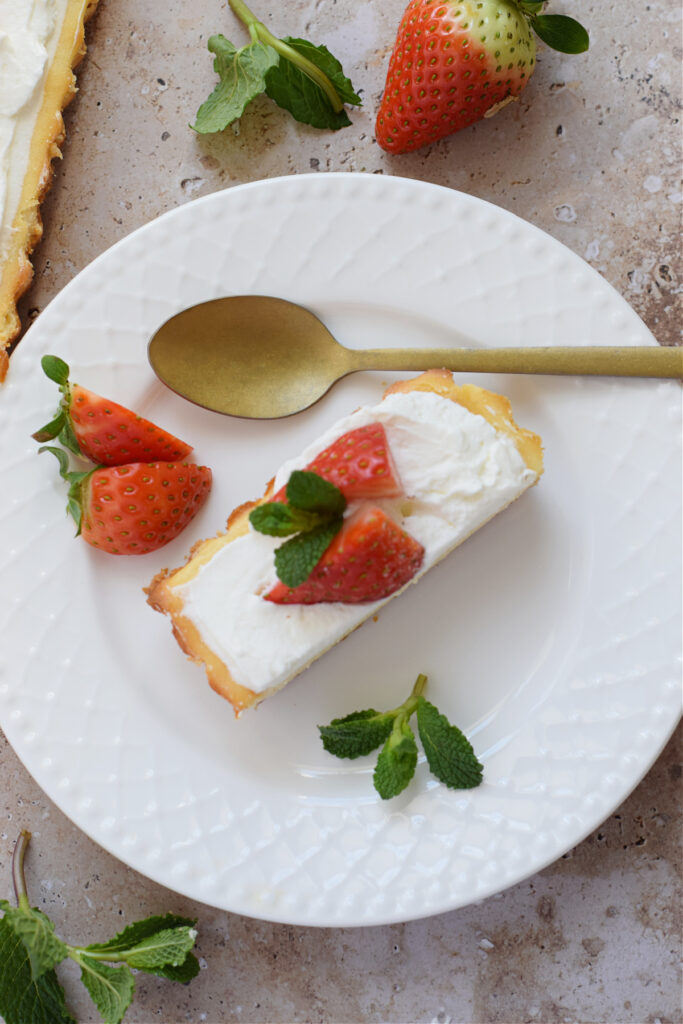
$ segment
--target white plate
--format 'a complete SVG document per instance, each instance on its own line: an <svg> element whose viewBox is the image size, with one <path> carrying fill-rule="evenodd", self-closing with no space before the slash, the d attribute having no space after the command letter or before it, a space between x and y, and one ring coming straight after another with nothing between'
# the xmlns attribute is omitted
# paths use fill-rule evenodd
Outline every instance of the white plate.
<svg viewBox="0 0 683 1024"><path fill-rule="evenodd" d="M407 179L349 174L293 177L245 185L192 202L132 234L86 268L44 311L16 352L1 400L0 717L10 742L44 790L83 830L116 856L165 886L224 909L277 921L321 925L374 924L419 917L459 906L501 890L558 857L595 827L641 779L666 741L679 715L680 397L676 383L509 377L479 378L511 397L518 420L545 439L547 471L541 483L404 595L265 705L238 722L172 640L168 621L148 608L141 589L162 566L180 564L193 541L219 531L232 507L259 494L275 468L334 419L379 396L388 375L364 374L345 379L317 407L292 419L261 423L226 419L193 407L162 388L146 363L146 342L157 325L183 307L227 293L265 293L310 305L347 345L445 345L466 338L480 344L649 344L652 336L625 303L591 268L557 242L512 215L464 194ZM74 379L157 420L196 445L196 458L214 468L215 492L196 522L165 551L138 558L112 558L73 539L54 460L38 456L29 435L54 412L57 389L39 372L38 359L53 351L71 363ZM437 784L420 762L414 783L399 798L383 804L372 789L372 759L345 763L324 754L315 725L368 704L388 708L404 698L418 672L427 672L431 700L467 731L485 764L485 785L458 793Z"/></svg>

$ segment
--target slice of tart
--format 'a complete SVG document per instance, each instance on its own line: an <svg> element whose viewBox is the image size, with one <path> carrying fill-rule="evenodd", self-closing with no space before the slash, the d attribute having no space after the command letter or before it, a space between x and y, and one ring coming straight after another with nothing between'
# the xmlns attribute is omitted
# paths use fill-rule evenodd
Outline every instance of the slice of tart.
<svg viewBox="0 0 683 1024"><path fill-rule="evenodd" d="M158 574L148 589L149 604L172 617L174 637L191 659L204 665L211 687L230 701L237 715L274 693L423 574L539 479L544 467L540 437L516 425L507 399L472 385L457 386L448 370L432 370L414 379L391 386L377 406L360 408L332 428L279 470L260 501L245 504L231 513L225 534L197 543L184 567ZM390 479L364 500L364 488L352 487L342 527L302 586L289 588L276 578L274 554L282 540L255 531L248 520L252 509L281 497L293 470L312 468L343 487L339 468L330 464L329 452L338 453L339 443L367 429L381 429L387 445L386 464ZM368 560L361 572L359 558Z"/></svg>
<svg viewBox="0 0 683 1024"><path fill-rule="evenodd" d="M85 53L84 25L95 9L98 0L0 0L0 382L4 379L8 366L8 348L21 329L15 304L31 283L33 272L29 257L42 234L40 205L51 183L53 159L61 155L59 148L64 139L63 109L75 95L76 89L73 69Z"/></svg>

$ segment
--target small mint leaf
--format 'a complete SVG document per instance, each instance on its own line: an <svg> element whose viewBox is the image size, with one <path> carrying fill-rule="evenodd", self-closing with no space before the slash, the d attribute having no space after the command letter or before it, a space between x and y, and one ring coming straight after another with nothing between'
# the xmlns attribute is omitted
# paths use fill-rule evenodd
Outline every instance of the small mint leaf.
<svg viewBox="0 0 683 1024"><path fill-rule="evenodd" d="M302 70L289 60L281 58L278 64L271 68L266 75L266 92L279 106L288 111L299 121L320 129L338 130L352 124L345 111L335 112L324 90ZM344 74L340 62L323 46L316 46L306 40L286 37L282 40L317 67L330 79L342 101L354 105L359 105L361 101L350 81Z"/></svg>
<svg viewBox="0 0 683 1024"><path fill-rule="evenodd" d="M165 978L176 982L186 984L198 975L200 968L197 958L192 953L188 953L182 964L176 966L168 964L160 967L149 967L145 968L146 973Z"/></svg>
<svg viewBox="0 0 683 1024"><path fill-rule="evenodd" d="M61 387L65 387L68 381L69 371L69 366L59 357L52 355L44 355L41 360L41 365L44 372L49 379L56 383Z"/></svg>
<svg viewBox="0 0 683 1024"><path fill-rule="evenodd" d="M564 15L534 15L531 19L531 24L535 32L548 46L557 51L570 54L577 54L587 51L589 47L589 35L585 28L574 19Z"/></svg>
<svg viewBox="0 0 683 1024"><path fill-rule="evenodd" d="M440 713L436 707L424 698L420 696L417 709L417 722L419 734L431 772L441 781L450 788L462 789L476 787L481 783L483 775L483 766L478 760L470 743L460 729L450 724L446 716Z"/></svg>
<svg viewBox="0 0 683 1024"><path fill-rule="evenodd" d="M66 1008L63 991L58 981L54 969L48 970L37 979L33 979L30 961L24 943L8 921L7 916L0 919L0 1016L6 1024L77 1024Z"/></svg>
<svg viewBox="0 0 683 1024"><path fill-rule="evenodd" d="M197 934L196 929L186 926L176 928L164 929L144 939L134 947L118 955L130 966L144 970L163 967L167 965L178 967L183 964L188 954L194 946Z"/></svg>
<svg viewBox="0 0 683 1024"><path fill-rule="evenodd" d="M106 1024L119 1024L132 1001L135 987L134 978L128 966L112 967L80 953L76 958L81 968L81 979Z"/></svg>
<svg viewBox="0 0 683 1024"><path fill-rule="evenodd" d="M307 579L341 527L343 521L339 518L331 523L320 526L308 532L299 534L286 541L275 550L275 567L278 578L289 588L295 588Z"/></svg>
<svg viewBox="0 0 683 1024"><path fill-rule="evenodd" d="M282 40L318 67L332 83L342 101L347 104L355 106L362 105L361 97L356 93L350 80L344 73L340 61L323 45L316 45L304 39L287 37Z"/></svg>
<svg viewBox="0 0 683 1024"><path fill-rule="evenodd" d="M250 511L249 520L256 531L266 535L283 537L296 533L310 530L321 524L321 517L318 513L296 508L283 502L265 502Z"/></svg>
<svg viewBox="0 0 683 1024"><path fill-rule="evenodd" d="M342 718L333 719L328 726L318 726L324 749L336 757L353 759L370 753L385 742L391 732L396 715L392 712L381 713L373 709L354 712Z"/></svg>
<svg viewBox="0 0 683 1024"><path fill-rule="evenodd" d="M266 72L278 63L278 54L269 46L260 42L252 43L238 50L234 45L221 34L210 36L207 49L215 54L214 69L219 75L220 81L206 101L199 107L193 129L202 134L222 131L241 116L248 104L266 89Z"/></svg>
<svg viewBox="0 0 683 1024"><path fill-rule="evenodd" d="M373 778L375 788L382 799L389 799L397 795L407 787L414 774L417 763L418 752L414 735L407 718L403 713L396 718L392 731L379 755Z"/></svg>
<svg viewBox="0 0 683 1024"><path fill-rule="evenodd" d="M346 508L346 500L340 490L332 483L314 472L305 470L295 470L291 474L286 487L286 496L289 503L300 509L340 516Z"/></svg>
<svg viewBox="0 0 683 1024"><path fill-rule="evenodd" d="M186 927L191 929L196 924L196 920L169 913L165 915L153 915L128 925L113 938L101 943L93 943L85 947L85 952L98 953L113 953L111 960L116 960L120 952L131 949L147 939L164 930Z"/></svg>
<svg viewBox="0 0 683 1024"><path fill-rule="evenodd" d="M53 968L68 956L68 948L55 933L54 924L44 913L34 908L22 908L3 905L4 918L24 944L30 965L31 975L34 981Z"/></svg>

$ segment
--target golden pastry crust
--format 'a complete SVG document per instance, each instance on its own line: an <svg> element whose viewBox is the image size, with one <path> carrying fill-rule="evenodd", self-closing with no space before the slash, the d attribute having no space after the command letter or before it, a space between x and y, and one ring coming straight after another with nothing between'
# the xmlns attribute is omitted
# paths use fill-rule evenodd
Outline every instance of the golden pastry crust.
<svg viewBox="0 0 683 1024"><path fill-rule="evenodd" d="M171 618L173 633L180 646L190 659L204 665L210 686L231 703L238 717L244 709L254 706L280 689L304 669L299 670L284 682L268 690L257 693L237 683L224 663L205 643L195 625L183 615L183 601L176 588L194 578L222 547L248 532L250 510L272 497L274 480L270 480L262 499L239 506L229 517L226 532L210 539L197 542L193 547L185 565L175 570L162 570L152 581L147 591L149 605ZM520 427L514 421L509 401L504 397L472 385L455 385L451 372L444 370L430 370L416 378L392 385L385 392L383 397L395 392L430 391L447 398L484 417L498 430L512 437L527 466L540 477L543 471L543 451L540 437Z"/></svg>
<svg viewBox="0 0 683 1024"><path fill-rule="evenodd" d="M96 9L98 0L69 0L55 54L44 83L42 102L34 128L28 162L18 207L12 225L12 237L8 254L0 271L0 382L4 379L9 365L8 348L20 332L21 326L16 307L18 301L31 283L34 271L29 257L42 236L40 205L51 185L54 172L52 161L61 155L60 147L65 136L62 112L76 93L76 79L73 71L85 54L84 25Z"/></svg>

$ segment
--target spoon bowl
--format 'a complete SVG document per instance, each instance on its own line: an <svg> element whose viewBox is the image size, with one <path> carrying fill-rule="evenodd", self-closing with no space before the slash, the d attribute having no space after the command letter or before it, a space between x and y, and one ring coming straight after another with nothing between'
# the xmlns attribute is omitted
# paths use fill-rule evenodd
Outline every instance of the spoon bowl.
<svg viewBox="0 0 683 1024"><path fill-rule="evenodd" d="M340 345L317 316L301 306L279 298L249 295L225 297L200 303L173 316L156 331L149 344L148 357L155 374L174 392L207 409L239 417L265 419L286 417L312 406L342 377L357 370L425 370L438 367L469 372L576 374L680 378L683 374L683 349L653 347L576 347L409 349L350 350Z"/></svg>

